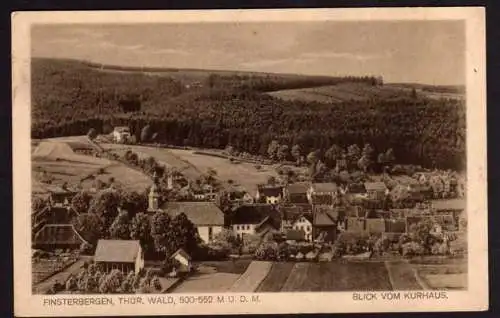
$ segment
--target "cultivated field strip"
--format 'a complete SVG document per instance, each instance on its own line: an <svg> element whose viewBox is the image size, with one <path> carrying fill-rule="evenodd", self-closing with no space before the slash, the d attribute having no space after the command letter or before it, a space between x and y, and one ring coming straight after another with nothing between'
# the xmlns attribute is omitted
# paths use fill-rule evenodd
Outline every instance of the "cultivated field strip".
<svg viewBox="0 0 500 318"><path fill-rule="evenodd" d="M247 269L233 285L229 291L232 292L254 292L258 288L261 283L266 277L271 269L272 265L272 262L257 261L253 261Z"/></svg>
<svg viewBox="0 0 500 318"><path fill-rule="evenodd" d="M393 290L419 290L424 289L418 282L415 276L415 273L411 265L404 261L387 261L385 263L389 276L390 281L393 288Z"/></svg>
<svg viewBox="0 0 500 318"><path fill-rule="evenodd" d="M174 293L185 293L208 292L227 292L235 283L241 276L237 274L223 273L213 273L211 274L207 274L195 275L189 278L184 281L177 287L170 292Z"/></svg>

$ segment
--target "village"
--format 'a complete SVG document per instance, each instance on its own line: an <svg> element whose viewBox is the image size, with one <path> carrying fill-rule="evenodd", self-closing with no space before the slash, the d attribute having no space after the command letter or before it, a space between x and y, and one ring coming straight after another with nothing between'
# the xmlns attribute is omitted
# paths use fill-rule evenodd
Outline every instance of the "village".
<svg viewBox="0 0 500 318"><path fill-rule="evenodd" d="M267 284L272 291L302 290L289 281L297 269L295 264L312 263L379 262L389 270L404 259L431 257L451 259L464 256L467 248L464 244L467 222L465 211L465 179L450 171L428 170L417 171L410 175L387 166L381 173L365 173L362 178L351 178L338 182L318 181L306 174L294 173L292 169L272 175L253 189L239 187L233 179L222 183L215 171L209 171L194 180L176 167L167 167L153 157L142 158L138 150L125 150L116 146L128 143L131 135L129 127L117 127L105 142L89 133L90 142L107 151L82 151L74 156L119 161L150 176L153 183L143 192L131 194L109 182L98 182L87 192L73 184L49 185L45 198L32 210L33 284L36 293L153 293L213 290L228 291L266 291ZM249 158L218 155L234 165ZM40 152L48 147L51 155L62 146L42 144ZM276 288L272 273L286 272ZM390 288L396 288L398 278L390 277ZM344 155L338 159L336 166L346 166ZM102 219L95 221L90 215L97 215ZM200 283L198 277L208 278ZM419 283L429 288L430 283ZM370 290L378 286L365 286Z"/></svg>

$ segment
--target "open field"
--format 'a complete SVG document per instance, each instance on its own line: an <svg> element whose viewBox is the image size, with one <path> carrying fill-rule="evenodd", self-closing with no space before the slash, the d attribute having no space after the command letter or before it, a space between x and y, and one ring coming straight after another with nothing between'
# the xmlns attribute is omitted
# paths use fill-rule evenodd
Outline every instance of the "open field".
<svg viewBox="0 0 500 318"><path fill-rule="evenodd" d="M188 278L170 292L175 293L183 293L204 292L208 292L212 293L217 292L224 292L228 291L239 278L241 276L238 274L222 273L209 273L205 274L196 274Z"/></svg>
<svg viewBox="0 0 500 318"><path fill-rule="evenodd" d="M387 271L382 262L350 263L330 262L332 263L297 263L292 270L281 291L291 292L304 291L363 291L392 290Z"/></svg>
<svg viewBox="0 0 500 318"><path fill-rule="evenodd" d="M192 164L183 160L180 157L173 153L171 149L151 147L145 146L129 145L113 144L102 144L103 149L109 149L118 154L124 153L128 150L134 151L141 158L153 157L159 163L167 167L174 167L188 179L194 180L200 176L203 172Z"/></svg>
<svg viewBox="0 0 500 318"><path fill-rule="evenodd" d="M462 259L463 260L447 260L442 262L442 264L429 264L421 263L413 264L417 274L428 288L432 289L447 290L462 290L467 288L467 272L468 272L466 260Z"/></svg>
<svg viewBox="0 0 500 318"><path fill-rule="evenodd" d="M386 268L387 268L391 284L394 290L419 290L423 288L418 282L415 276L414 268L405 261L396 261L392 262L385 262Z"/></svg>
<svg viewBox="0 0 500 318"><path fill-rule="evenodd" d="M305 88L281 90L268 93L269 95L286 100L300 100L308 102L336 103L348 101L363 101L375 98L382 99L391 99L407 97L411 97L413 87L395 84L379 86L374 86L358 83L346 83L342 84ZM416 94L427 98L436 99L444 98L455 99L463 98L463 95L456 93L448 92L428 91L416 86L415 88Z"/></svg>
<svg viewBox="0 0 500 318"><path fill-rule="evenodd" d="M190 150L171 149L170 151L176 156L182 160L188 162L194 166L199 170L203 172L213 169L217 172L217 178L223 182L225 182L230 179L234 181L234 184L239 185L252 194L256 192L257 188L257 184L266 183L269 176L277 176L277 174L273 167L268 165L261 165L261 169L256 169L254 164L244 162L236 163L232 163L227 159L199 154L195 154Z"/></svg>
<svg viewBox="0 0 500 318"><path fill-rule="evenodd" d="M266 183L269 176L277 176L274 166L266 165L260 165L261 169L256 169L254 164L245 162L233 163L230 160L220 157L198 154L194 150L172 149L132 145L102 144L103 149L110 149L114 152L119 154L123 153L129 149L137 153L139 157L144 158L150 156L155 158L157 162L168 167L174 167L188 179L194 180L206 172L210 169L214 169L217 173L216 178L226 185L228 180L232 180L234 185L238 185L253 194L257 191L257 184Z"/></svg>
<svg viewBox="0 0 500 318"><path fill-rule="evenodd" d="M282 290L282 289L296 263L288 262L277 262L272 265L271 269L266 277L259 286L255 292L276 292Z"/></svg>
<svg viewBox="0 0 500 318"><path fill-rule="evenodd" d="M92 188L96 179L108 183L112 177L115 183L125 189L129 190L142 191L151 185L152 181L149 177L137 170L131 168L121 163L101 158L74 153L71 143L78 143L81 137L67 137L48 141L41 141L37 143L37 147L32 151L32 192L37 193L47 193L54 185L60 186L67 182L70 186L80 184L85 189ZM52 180L50 185L43 181Z"/></svg>

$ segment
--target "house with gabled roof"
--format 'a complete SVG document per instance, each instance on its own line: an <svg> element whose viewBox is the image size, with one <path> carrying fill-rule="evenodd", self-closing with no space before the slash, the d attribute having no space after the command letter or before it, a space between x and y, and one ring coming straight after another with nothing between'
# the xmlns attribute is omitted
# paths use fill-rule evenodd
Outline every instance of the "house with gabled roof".
<svg viewBox="0 0 500 318"><path fill-rule="evenodd" d="M176 260L180 265L179 271L184 272L190 272L192 268L192 258L184 249L180 248L170 256L170 258Z"/></svg>
<svg viewBox="0 0 500 318"><path fill-rule="evenodd" d="M306 214L304 213L299 215L291 222L291 226L290 228L294 230L299 230L303 232L304 232L304 239L307 241L312 241L313 237L313 218L312 214Z"/></svg>
<svg viewBox="0 0 500 318"><path fill-rule="evenodd" d="M104 240L102 239L98 241L96 250L94 256L94 262L100 267L102 271L106 273L111 271L117 269L126 274L132 271L137 274L144 266L144 256L142 248L138 240Z"/></svg>
<svg viewBox="0 0 500 318"><path fill-rule="evenodd" d="M333 204L339 193L339 189L335 183L313 183L309 188L307 193L308 199L311 204L320 205L333 205Z"/></svg>
<svg viewBox="0 0 500 318"><path fill-rule="evenodd" d="M41 227L33 236L32 244L34 248L46 250L65 249L78 249L84 243L88 243L78 232L72 224L46 224Z"/></svg>
<svg viewBox="0 0 500 318"><path fill-rule="evenodd" d="M282 186L270 185L258 185L258 189L256 194L255 201L270 204L277 204L281 202L283 198L283 188Z"/></svg>
<svg viewBox="0 0 500 318"><path fill-rule="evenodd" d="M321 240L325 242L331 242L335 241L337 232L338 210L333 208L321 206L315 206L313 213L313 220L312 224L313 226L313 237L315 240L321 237Z"/></svg>
<svg viewBox="0 0 500 318"><path fill-rule="evenodd" d="M384 182L379 181L377 182L365 182L364 185L368 198L374 200L383 200L389 192L388 188Z"/></svg>
<svg viewBox="0 0 500 318"><path fill-rule="evenodd" d="M269 204L260 203L262 204L244 204L235 208L232 214L230 222L233 230L239 238L243 238L246 235L264 234L270 231L277 230L280 228L280 216L276 206Z"/></svg>
<svg viewBox="0 0 500 318"><path fill-rule="evenodd" d="M200 237L206 243L212 241L216 234L220 233L224 225L224 214L220 208L213 202L166 202L161 206L161 210L166 211L172 218L182 213L184 213L188 219L192 222L197 229Z"/></svg>
<svg viewBox="0 0 500 318"><path fill-rule="evenodd" d="M287 202L295 204L305 204L309 203L309 202L307 194L310 184L306 182L296 182L298 183L293 183L289 184L284 188L285 196Z"/></svg>

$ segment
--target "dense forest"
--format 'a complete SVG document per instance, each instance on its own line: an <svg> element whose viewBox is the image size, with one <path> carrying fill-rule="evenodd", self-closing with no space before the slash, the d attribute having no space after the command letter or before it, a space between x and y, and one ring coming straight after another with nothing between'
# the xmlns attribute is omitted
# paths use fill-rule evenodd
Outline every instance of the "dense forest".
<svg viewBox="0 0 500 318"><path fill-rule="evenodd" d="M230 145L239 151L265 155L272 140L290 146L299 145L304 154L314 150L325 151L334 144L343 147L350 145L370 143L377 152L392 148L399 163L409 163L432 167L463 169L465 162L465 108L462 101L449 99L434 100L419 96L410 96L402 94L401 98L381 99L373 98L366 101L348 101L332 104L314 102L286 101L261 93L275 89L306 87L350 81L374 86L383 85L380 79L372 77L318 78L274 76L207 75L202 86L190 90L181 82L170 77L137 73L103 72L75 62L43 59L34 59L32 63L32 109L33 115L32 138L43 138L70 135L84 135L91 127L102 133L109 133L115 125L128 125L139 141L142 128L149 123L159 142L180 145L213 148L223 148Z"/></svg>

